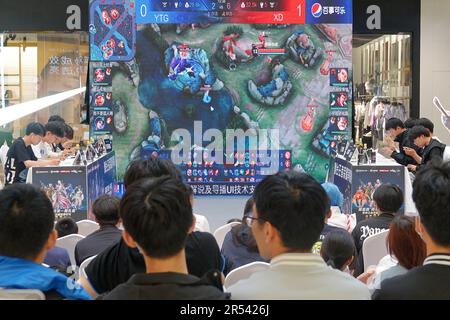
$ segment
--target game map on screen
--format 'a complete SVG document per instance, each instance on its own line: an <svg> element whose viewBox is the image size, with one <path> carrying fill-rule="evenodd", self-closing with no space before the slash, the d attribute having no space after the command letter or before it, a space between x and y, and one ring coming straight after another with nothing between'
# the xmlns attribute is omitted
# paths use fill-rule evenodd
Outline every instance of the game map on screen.
<svg viewBox="0 0 450 320"><path fill-rule="evenodd" d="M123 177L127 164L134 159L156 156L171 158L179 167L186 182L191 184L196 194L213 195L232 195L251 194L256 183L269 174L290 169L305 171L321 181L325 181L329 168L329 161L342 141L350 140L352 92L352 2L345 0L307 1L303 0L255 1L232 0L150 1L90 0L90 44L91 50L90 87L91 133L95 135L112 134L112 146L117 155L119 180Z"/></svg>

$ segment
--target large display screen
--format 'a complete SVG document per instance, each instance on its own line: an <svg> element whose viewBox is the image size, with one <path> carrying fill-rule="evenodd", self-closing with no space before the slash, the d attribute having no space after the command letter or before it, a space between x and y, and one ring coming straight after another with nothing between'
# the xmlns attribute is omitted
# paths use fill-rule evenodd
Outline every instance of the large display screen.
<svg viewBox="0 0 450 320"><path fill-rule="evenodd" d="M335 154L338 143L349 138L351 125L352 5L351 0L317 1L294 0L264 1L223 0L163 1L138 0L134 1L96 0L90 2L90 33L91 133L101 135L111 133L118 162L118 176L122 177L129 162L134 159L158 156L170 158L181 170L186 181L192 184L195 193L208 195L251 194L255 184L265 176L286 169L304 170L321 181L325 180L329 169L329 159Z"/></svg>

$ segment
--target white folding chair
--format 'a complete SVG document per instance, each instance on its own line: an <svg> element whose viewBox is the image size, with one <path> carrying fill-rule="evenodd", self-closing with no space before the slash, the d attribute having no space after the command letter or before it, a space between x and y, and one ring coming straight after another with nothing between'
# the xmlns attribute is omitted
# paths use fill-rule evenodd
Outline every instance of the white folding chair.
<svg viewBox="0 0 450 320"><path fill-rule="evenodd" d="M91 261L95 259L97 255L90 257L86 259L81 263L79 271L79 276L81 277L85 277L83 278L88 279L87 275L85 271L86 267L88 266Z"/></svg>
<svg viewBox="0 0 450 320"><path fill-rule="evenodd" d="M7 154L9 150L9 148L6 142L0 147L0 163L3 167L6 164Z"/></svg>
<svg viewBox="0 0 450 320"><path fill-rule="evenodd" d="M100 227L98 223L94 221L85 219L77 222L78 230L78 234L81 235L85 236L85 237L94 232L98 230Z"/></svg>
<svg viewBox="0 0 450 320"><path fill-rule="evenodd" d="M443 157L443 161L448 162L446 161L450 161L450 146L446 146L444 150Z"/></svg>
<svg viewBox="0 0 450 320"><path fill-rule="evenodd" d="M362 249L364 265L364 271L366 271L370 265L377 265L381 258L389 254L386 244L386 240L389 230L385 230L377 234L372 235L368 237L364 240Z"/></svg>
<svg viewBox="0 0 450 320"><path fill-rule="evenodd" d="M232 227L241 223L242 222L232 222L227 224L226 224L216 229L213 234L217 242L220 249L221 249L224 239L226 235L231 229Z"/></svg>
<svg viewBox="0 0 450 320"><path fill-rule="evenodd" d="M84 236L77 234L71 234L57 239L56 244L56 246L58 246L66 249L68 252L72 266L76 266L75 255L75 247L78 241L85 238Z"/></svg>
<svg viewBox="0 0 450 320"><path fill-rule="evenodd" d="M239 267L229 272L225 279L224 286L226 288L228 288L239 281L245 279L249 278L252 274L256 272L263 271L269 268L270 264L265 262L256 261Z"/></svg>
<svg viewBox="0 0 450 320"><path fill-rule="evenodd" d="M10 289L0 288L0 300L44 300L46 299L44 294L42 291L35 289Z"/></svg>
<svg viewBox="0 0 450 320"><path fill-rule="evenodd" d="M194 215L196 219L195 227L195 231L208 232L210 232L210 228L209 223L206 217L202 215L196 214L194 214Z"/></svg>

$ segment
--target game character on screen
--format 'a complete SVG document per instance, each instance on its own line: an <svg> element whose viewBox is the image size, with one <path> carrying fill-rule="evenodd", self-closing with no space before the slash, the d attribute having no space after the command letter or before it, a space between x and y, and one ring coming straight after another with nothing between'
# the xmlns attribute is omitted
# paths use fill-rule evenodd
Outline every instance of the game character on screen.
<svg viewBox="0 0 450 320"><path fill-rule="evenodd" d="M306 68L314 66L321 56L321 54L316 48L309 35L302 31L297 31L289 37L286 43L287 50L292 58L297 61Z"/></svg>

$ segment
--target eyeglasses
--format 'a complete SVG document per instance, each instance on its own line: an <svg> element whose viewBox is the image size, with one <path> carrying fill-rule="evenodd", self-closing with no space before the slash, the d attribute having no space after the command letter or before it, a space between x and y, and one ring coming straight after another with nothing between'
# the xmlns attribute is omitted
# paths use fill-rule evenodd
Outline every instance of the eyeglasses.
<svg viewBox="0 0 450 320"><path fill-rule="evenodd" d="M253 224L254 219L255 220L266 221L268 221L262 218L258 218L250 216L245 216L245 221L246 223L250 228Z"/></svg>

